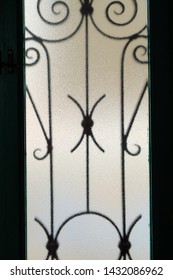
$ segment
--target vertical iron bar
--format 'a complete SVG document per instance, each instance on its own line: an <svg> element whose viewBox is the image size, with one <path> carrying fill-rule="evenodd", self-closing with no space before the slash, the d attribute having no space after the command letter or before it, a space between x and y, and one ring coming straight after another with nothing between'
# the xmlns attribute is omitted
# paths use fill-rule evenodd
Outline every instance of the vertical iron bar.
<svg viewBox="0 0 173 280"><path fill-rule="evenodd" d="M50 147L48 148L52 149L50 151L50 211L51 219L50 223L51 229L51 235L54 236L54 200L53 183L53 146L52 129L52 106L51 89L51 81L50 64L50 60L49 55L46 48L46 52L48 64L48 98L49 122L49 130L50 144L49 142Z"/></svg>
<svg viewBox="0 0 173 280"><path fill-rule="evenodd" d="M123 234L125 237L126 233L126 202L125 183L125 141L126 141L124 133L124 64L125 48L123 51L121 63L121 165L122 183L122 209L123 227Z"/></svg>
<svg viewBox="0 0 173 280"><path fill-rule="evenodd" d="M88 15L86 15L85 35L85 39L86 57L86 116L88 116L89 112L89 55L88 40L89 42L88 33ZM87 205L87 212L89 212L89 135L86 134L86 187Z"/></svg>
<svg viewBox="0 0 173 280"><path fill-rule="evenodd" d="M89 44L88 28L88 15L86 15L86 19L85 34L86 38L85 39L86 55L86 115L88 115L89 111L89 62L88 64L89 59L88 57L89 53L88 42Z"/></svg>
<svg viewBox="0 0 173 280"><path fill-rule="evenodd" d="M87 193L87 210L88 214L90 210L89 201L90 203L89 196L89 137L90 136L86 135L86 177Z"/></svg>

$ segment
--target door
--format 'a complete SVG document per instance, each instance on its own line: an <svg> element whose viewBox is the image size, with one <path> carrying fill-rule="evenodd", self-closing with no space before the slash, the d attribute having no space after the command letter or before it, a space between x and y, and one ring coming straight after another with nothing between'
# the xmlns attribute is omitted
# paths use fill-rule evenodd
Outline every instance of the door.
<svg viewBox="0 0 173 280"><path fill-rule="evenodd" d="M1 229L1 259L20 259L28 257L24 253L28 239L25 232L26 220L25 212L27 201L24 201L24 192L26 195L24 166L26 161L25 155L25 125L25 111L23 73L23 61L24 51L22 47L23 43L23 16L22 3L19 1L5 1L1 6L1 38L2 61L8 60L8 50L13 50L14 58L15 70L13 74L8 73L8 67L3 67L0 78L1 88L1 166L1 214L2 218ZM157 7L157 13L154 7L154 3L150 4L151 12L150 22L151 66L151 74L152 81L151 85L152 93L150 101L151 111L152 134L150 134L150 138L152 147L152 165L151 169L152 179L152 195L151 199L152 219L151 237L153 252L153 258L168 259L171 255L171 249L168 253L164 240L171 238L172 220L172 209L170 201L171 188L170 185L170 167L167 162L170 150L169 99L169 57L167 52L169 39L168 32L169 28L168 15L169 6L164 7L167 11L163 16L162 11L161 0ZM85 41L87 33L87 17L89 21L93 12L94 2L91 6L88 1L81 3L80 13L84 16L83 25L83 37L81 42ZM86 113L85 111L82 129L83 129L85 143L89 139L91 146L91 128L93 125L90 118L86 119ZM123 14L124 8L123 4L117 2L115 12L109 3L106 10L107 16L111 12L113 16L117 15L119 17ZM95 108L99 110L106 98L106 92L90 105L96 112ZM34 221L35 227L40 225L40 236L44 234L44 223L37 216L33 216L37 219ZM79 102L69 93L70 97L66 96L82 114L83 107L78 106ZM121 258L129 257L122 249L122 243L117 241L116 246L119 251ZM45 247L46 243L46 238L45 243L41 241L40 246L43 253L41 258L53 255L48 255ZM140 220L141 216L139 215L126 226L126 227L135 225L134 230ZM124 223L122 223L121 228L113 226L119 237L123 234ZM52 11L55 17L60 13L56 5L52 4ZM83 205L86 205L84 212L88 211L89 199L84 200L82 197ZM89 51L92 52L91 44L92 35L88 33L89 42L88 47L90 46ZM68 17L68 7L61 2L61 8L66 7L65 18ZM104 148L97 142L100 148L96 145L101 154ZM41 16L44 9L41 5L38 11ZM108 216L102 212L99 217L104 219ZM36 120L40 126L38 117L35 110ZM30 98L30 105L34 111L32 102L32 98ZM106 221L111 224L112 219L108 218ZM88 21L89 32L91 32L90 22ZM54 257L58 256L58 250L55 251ZM131 252L126 246L126 253ZM143 98L136 103L140 105ZM165 98L162 99L163 88ZM92 130L96 129L96 121ZM85 54L86 49L83 47L83 54ZM66 89L70 88L67 81ZM48 233L51 233L51 223ZM158 20L162 15L163 21ZM97 53L93 56L101 57ZM167 73L162 80L163 73ZM162 118L159 114L163 110ZM137 116L134 110L132 115ZM133 117L128 125L132 124ZM41 151L36 150L36 155ZM164 51L164 59L161 57ZM123 195L120 203L123 203ZM141 92L144 93L145 86ZM88 57L91 63L91 56ZM84 169L87 171L87 164ZM162 42L161 38L166 38ZM139 145L135 147L139 150ZM37 2L42 5L41 1ZM50 16L49 12L46 16ZM87 77L91 78L91 74ZM87 80L86 74L85 83ZM74 214L77 215L76 210Z"/></svg>

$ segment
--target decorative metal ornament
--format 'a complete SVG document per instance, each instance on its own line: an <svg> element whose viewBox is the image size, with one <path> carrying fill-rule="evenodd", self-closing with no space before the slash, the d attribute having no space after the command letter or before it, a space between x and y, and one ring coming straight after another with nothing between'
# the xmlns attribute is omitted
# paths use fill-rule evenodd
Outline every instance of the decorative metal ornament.
<svg viewBox="0 0 173 280"><path fill-rule="evenodd" d="M46 57L47 75L47 90L48 113L47 117L48 127L48 131L40 113L38 105L28 85L26 91L45 140L46 146L46 152L43 153L41 148L35 149L33 153L34 158L39 161L49 160L49 164L50 216L50 229L45 224L35 213L35 221L42 228L46 235L47 239L46 247L47 253L46 259L60 259L59 254L59 248L61 245L59 237L66 225L74 220L82 219L86 217L98 217L98 219L103 220L115 229L115 235L117 232L119 239L117 246L119 249L119 256L115 255L115 259L132 259L131 249L133 245L130 240L131 234L135 229L136 224L142 219L140 209L136 209L137 213L131 224L127 224L126 185L126 154L133 157L138 156L141 152L141 148L139 144L135 144L136 150L132 152L128 146L128 139L140 108L142 102L148 87L148 80L145 81L140 93L131 117L128 122L127 128L125 128L125 94L127 89L125 87L125 67L129 46L135 44L133 52L133 58L135 62L142 64L148 64L147 53L147 37L146 33L147 29L146 22L142 27L142 23L136 26L135 21L138 15L138 11L141 1L134 0L128 1L124 0L116 1L112 1L104 0L105 9L104 14L105 20L114 27L118 35L112 34L112 28L110 34L106 32L107 27L101 27L97 21L95 4L99 0L90 0L60 1L34 0L31 9L38 18L38 29L31 20L26 27L26 67L34 67L40 62L41 56L39 49L34 46L40 46ZM54 145L52 99L52 87L51 56L46 44L56 44L70 41L70 39L75 37L83 27L85 35L85 107L72 95L66 94L67 99L74 103L74 110L78 110L82 116L81 123L81 136L76 135L77 143L71 147L71 153L76 153L85 140L86 204L85 211L78 212L69 216L62 222L60 227L55 228L55 220L56 214L54 206L56 199L54 195L55 188L54 179ZM90 39L89 26L91 26L101 35L108 39L116 42L121 41L126 42L121 52L120 65L120 117L121 141L120 147L121 153L121 166L119 167L121 171L121 186L122 220L122 230L107 214L97 211L93 211L90 205L90 146L91 140L97 149L102 153L106 154L104 143L99 141L95 135L94 130L95 124L94 113L101 104L104 105L105 101L108 97L105 91L95 102L91 107L89 102L90 94L89 56L90 48L89 41ZM75 21L77 25L71 27L71 33L63 36L63 32L60 32L61 27L67 23L72 17L76 17ZM43 35L42 30L48 26L52 30L58 27L58 31L52 34L57 34L57 39L49 33ZM131 25L133 28L127 28L127 32L122 32L126 27ZM49 8L49 12L45 15L43 11ZM76 12L71 15L71 9ZM73 111L70 116L73 118ZM101 135L105 131L100 131Z"/></svg>

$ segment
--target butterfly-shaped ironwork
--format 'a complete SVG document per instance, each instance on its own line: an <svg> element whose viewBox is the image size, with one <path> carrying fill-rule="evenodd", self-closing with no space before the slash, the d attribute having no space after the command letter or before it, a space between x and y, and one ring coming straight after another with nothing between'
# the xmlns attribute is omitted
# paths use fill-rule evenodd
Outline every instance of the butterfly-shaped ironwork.
<svg viewBox="0 0 173 280"><path fill-rule="evenodd" d="M94 136L92 130L93 124L94 126L94 121L92 119L93 114L95 109L100 102L104 99L106 95L104 95L96 101L96 102L93 106L89 114L87 112L86 115L83 109L76 99L75 100L72 96L68 95L69 98L76 104L80 111L83 117L83 119L81 123L82 127L83 127L83 131L81 136L79 140L75 146L71 151L72 152L73 152L79 147L83 140L85 135L90 136L97 147L103 152L104 152L104 149L99 145Z"/></svg>

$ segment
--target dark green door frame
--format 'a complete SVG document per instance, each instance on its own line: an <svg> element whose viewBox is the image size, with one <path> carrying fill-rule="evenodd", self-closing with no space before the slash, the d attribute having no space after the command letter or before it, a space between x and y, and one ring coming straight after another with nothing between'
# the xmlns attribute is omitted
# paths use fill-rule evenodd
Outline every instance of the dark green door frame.
<svg viewBox="0 0 173 280"><path fill-rule="evenodd" d="M160 0L150 0L150 29L151 37L150 41L151 77L151 106L152 146L152 204L153 220L152 224L153 244L153 259L168 259L173 260L173 207L172 186L173 186L171 161L172 157L172 144L171 133L172 125L171 121L172 117L171 108L171 68L172 38L171 5L172 1L168 0L164 1Z"/></svg>
<svg viewBox="0 0 173 280"><path fill-rule="evenodd" d="M14 71L14 73L8 73L8 66L2 68L0 76L0 259L25 259L25 226L24 222L25 218L24 184L24 106L24 81L23 77L24 73L24 66L23 56L24 52L23 43L23 31L24 27L23 20L23 6L22 1L14 0L2 0L0 3L0 44L1 58L4 63L8 61L7 53L8 49L12 49L14 54L14 62L19 65Z"/></svg>
<svg viewBox="0 0 173 280"><path fill-rule="evenodd" d="M0 4L0 49L4 62L7 58L7 52L9 48L14 50L15 62L19 65L13 74L9 74L7 68L2 69L2 74L0 74L0 259L25 259L26 255L25 245L25 226L26 222L25 215L26 202L25 197L25 108L24 71L24 42L23 0L3 0ZM150 48L151 70L151 113L152 117L151 122L152 131L151 138L151 154L152 164L151 168L152 194L151 198L152 210L152 235L153 259L173 259L173 248L172 239L173 227L172 182L171 166L170 161L172 148L171 144L170 101L170 42L170 18L169 14L170 8L170 1L157 0L157 1L150 0Z"/></svg>

